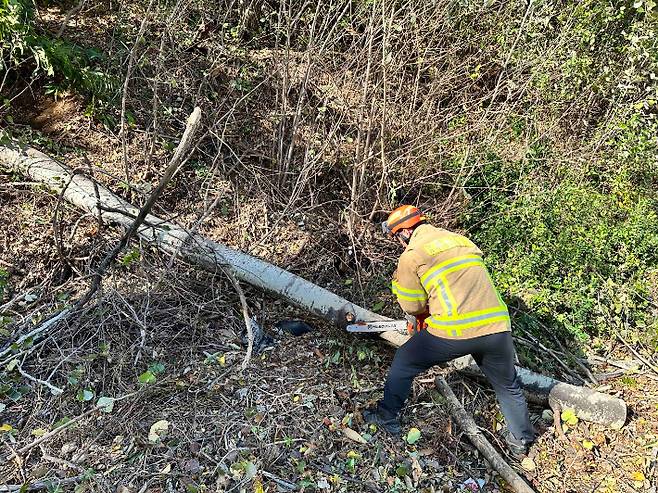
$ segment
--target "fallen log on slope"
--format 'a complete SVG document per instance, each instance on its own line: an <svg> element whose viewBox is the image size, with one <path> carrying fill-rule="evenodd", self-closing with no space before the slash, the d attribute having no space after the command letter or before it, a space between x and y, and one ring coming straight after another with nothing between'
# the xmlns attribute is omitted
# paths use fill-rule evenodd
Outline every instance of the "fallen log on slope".
<svg viewBox="0 0 658 493"><path fill-rule="evenodd" d="M223 267L229 267L236 277L256 287L267 291L340 326L345 326L349 314L357 320L387 320L389 319L350 302L292 273L249 255L188 232L182 227L149 214L137 233L141 238L167 253L175 254L192 264L214 272ZM100 217L103 222L128 227L138 213L138 209L91 179L79 173L74 174L71 169L32 147L20 148L13 146L0 146L0 167L14 169L62 194L63 198L84 210ZM558 402L564 408L573 408L579 418L615 428L621 428L626 420L626 405L623 400L583 387L577 387L518 367L520 383L538 399ZM408 337L393 331L381 333L381 337L396 346L402 345ZM472 358L466 357L455 360L452 364L456 369L473 368Z"/></svg>

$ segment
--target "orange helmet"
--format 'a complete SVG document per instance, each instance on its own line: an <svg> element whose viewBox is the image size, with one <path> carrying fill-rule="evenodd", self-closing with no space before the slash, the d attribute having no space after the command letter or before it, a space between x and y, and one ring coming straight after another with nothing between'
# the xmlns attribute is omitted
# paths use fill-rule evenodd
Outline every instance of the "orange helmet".
<svg viewBox="0 0 658 493"><path fill-rule="evenodd" d="M390 214L387 220L382 223L382 232L390 237L400 231L401 229L412 228L421 222L426 220L426 218L418 208L410 205L402 205L393 210Z"/></svg>

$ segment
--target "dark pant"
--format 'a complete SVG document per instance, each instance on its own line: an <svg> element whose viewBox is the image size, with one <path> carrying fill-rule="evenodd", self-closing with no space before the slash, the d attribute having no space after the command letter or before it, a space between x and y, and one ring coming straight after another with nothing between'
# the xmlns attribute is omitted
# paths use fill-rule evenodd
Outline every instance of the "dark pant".
<svg viewBox="0 0 658 493"><path fill-rule="evenodd" d="M397 350L385 385L384 398L379 407L387 417L396 417L401 409L409 394L413 378L420 373L434 366L468 354L472 355L494 389L503 415L513 436L528 443L534 441L534 430L529 419L527 404L518 380L514 365L515 355L511 333L504 332L468 339L457 340L440 338L431 334L426 330L422 330Z"/></svg>

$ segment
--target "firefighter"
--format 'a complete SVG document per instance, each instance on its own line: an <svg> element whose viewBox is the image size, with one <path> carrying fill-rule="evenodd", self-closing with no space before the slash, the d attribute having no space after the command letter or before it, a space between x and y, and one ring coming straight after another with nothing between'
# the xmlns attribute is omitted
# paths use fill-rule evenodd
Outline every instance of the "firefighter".
<svg viewBox="0 0 658 493"><path fill-rule="evenodd" d="M392 290L409 321L408 330L413 336L397 350L386 381L383 398L376 407L364 410L363 415L367 422L376 424L393 434L399 434L401 430L398 416L409 394L414 377L429 368L468 354L472 355L494 389L507 425L505 438L511 452L517 457L524 456L535 437L524 396L516 375L514 350L508 309L492 282L482 258L482 251L466 237L428 224L425 217L417 207L404 205L394 210L382 225L384 233L397 240L405 249L400 257L392 284Z"/></svg>

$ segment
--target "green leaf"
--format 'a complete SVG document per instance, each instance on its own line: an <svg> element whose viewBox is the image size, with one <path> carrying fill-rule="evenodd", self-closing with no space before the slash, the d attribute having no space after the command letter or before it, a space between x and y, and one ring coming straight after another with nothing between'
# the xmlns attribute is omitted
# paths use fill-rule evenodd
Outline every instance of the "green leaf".
<svg viewBox="0 0 658 493"><path fill-rule="evenodd" d="M65 425L71 421L71 419L67 417L64 417L59 420L53 425L54 428L58 428Z"/></svg>
<svg viewBox="0 0 658 493"><path fill-rule="evenodd" d="M384 306L384 302L383 301L379 301L373 305L371 309L375 312L379 312Z"/></svg>
<svg viewBox="0 0 658 493"><path fill-rule="evenodd" d="M86 389L83 389L79 390L76 397L78 401L85 402L91 400L94 396L94 392L90 390Z"/></svg>
<svg viewBox="0 0 658 493"><path fill-rule="evenodd" d="M588 450L592 450L593 449L595 444L591 441L586 439L582 442L583 447Z"/></svg>
<svg viewBox="0 0 658 493"><path fill-rule="evenodd" d="M157 379L156 378L154 374L152 372L147 370L147 371L138 376L138 382L142 384L150 384L155 383Z"/></svg>
<svg viewBox="0 0 658 493"><path fill-rule="evenodd" d="M421 433L419 429L415 428L411 428L408 433L406 439L407 443L412 445L416 443L420 438L421 437Z"/></svg>
<svg viewBox="0 0 658 493"><path fill-rule="evenodd" d="M103 412L110 413L112 412L115 400L112 398L103 396L98 399L97 403L97 407L101 408Z"/></svg>
<svg viewBox="0 0 658 493"><path fill-rule="evenodd" d="M574 410L570 408L566 408L562 411L561 416L561 418L563 422L570 426L575 426L578 422L578 418L576 415Z"/></svg>
<svg viewBox="0 0 658 493"><path fill-rule="evenodd" d="M156 362L151 364L148 368L149 371L155 375L163 373L165 370L165 365L159 362Z"/></svg>

